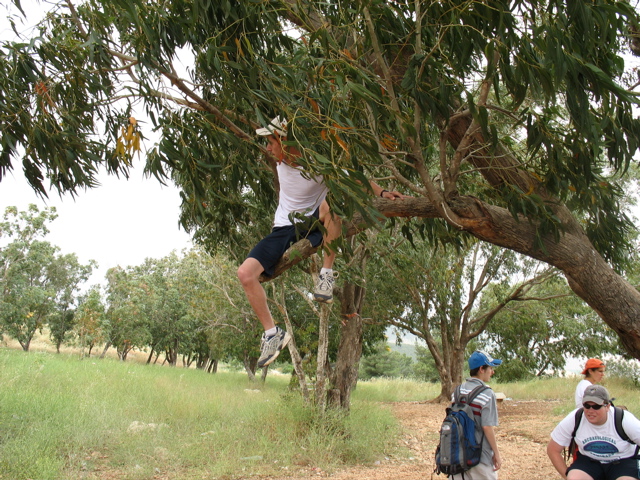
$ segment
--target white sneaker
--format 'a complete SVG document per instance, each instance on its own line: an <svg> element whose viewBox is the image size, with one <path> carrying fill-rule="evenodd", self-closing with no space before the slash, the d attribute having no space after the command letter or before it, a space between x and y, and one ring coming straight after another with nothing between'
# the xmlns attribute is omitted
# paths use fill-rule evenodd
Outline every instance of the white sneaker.
<svg viewBox="0 0 640 480"><path fill-rule="evenodd" d="M314 298L317 302L329 304L333 303L333 291L335 280L338 276L337 272L330 272L332 273L320 274L317 281L314 292Z"/></svg>
<svg viewBox="0 0 640 480"><path fill-rule="evenodd" d="M263 334L261 342L261 354L258 360L258 367L261 368L266 366L273 362L279 355L281 350L285 347L291 338L290 334L279 327L276 327L277 331L273 336L267 337Z"/></svg>

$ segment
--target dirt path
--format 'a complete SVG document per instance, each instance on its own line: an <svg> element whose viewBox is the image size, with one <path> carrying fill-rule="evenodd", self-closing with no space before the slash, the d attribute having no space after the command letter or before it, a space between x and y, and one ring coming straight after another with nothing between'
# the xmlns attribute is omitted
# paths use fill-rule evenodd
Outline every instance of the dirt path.
<svg viewBox="0 0 640 480"><path fill-rule="evenodd" d="M537 401L523 402L505 401L499 407L500 426L496 429L498 442L503 460L503 466L499 473L499 480L554 480L560 478L546 456L546 446L551 430L561 418L550 413L558 403ZM329 474L321 471L313 470L294 478L329 478L333 480L445 480L446 476L433 474L434 466L433 456L437 444L439 427L444 415L444 405L410 402L388 404L403 426L404 435L401 442L414 453L410 459L390 456L378 464L371 466L352 467Z"/></svg>

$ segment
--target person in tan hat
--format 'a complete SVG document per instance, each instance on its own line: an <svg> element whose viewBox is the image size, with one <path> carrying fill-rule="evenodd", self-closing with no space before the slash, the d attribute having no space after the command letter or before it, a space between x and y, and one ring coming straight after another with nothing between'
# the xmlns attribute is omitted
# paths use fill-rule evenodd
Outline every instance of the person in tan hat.
<svg viewBox="0 0 640 480"><path fill-rule="evenodd" d="M288 132L287 121L279 116L272 120L268 126L255 130L258 136L266 137L268 143L267 150L277 161L276 167L280 186L278 204L271 233L261 240L251 251L238 269L237 274L249 302L265 331L261 343L261 353L257 366L261 368L273 362L291 338L289 333L276 326L269 309L265 292L259 280L260 275L272 276L276 264L290 245L303 238L307 238L314 247L324 244L323 266L314 291L314 300L324 303L332 303L335 276L332 267L337 253L327 246L341 234L341 226L340 219L333 215L326 200L328 190L322 176L306 174L296 160L301 157L301 152L293 146L284 144ZM385 190L374 182L369 181L373 194L391 200L406 197L398 192ZM324 233L319 227L323 226Z"/></svg>
<svg viewBox="0 0 640 480"><path fill-rule="evenodd" d="M582 407L583 401L583 395L586 388L592 385L601 383L605 373L605 364L600 359L594 358L588 359L582 372L585 377L584 379L580 381L575 390L575 407L578 408Z"/></svg>
<svg viewBox="0 0 640 480"><path fill-rule="evenodd" d="M547 453L552 463L563 479L572 480L639 480L638 449L640 442L640 421L632 413L612 406L610 395L606 388L600 385L589 385L584 392L582 408L572 411L558 424L551 434L551 438L547 446ZM573 440L577 449L573 462L568 468L562 452L571 444ZM617 416L620 422L615 422Z"/></svg>

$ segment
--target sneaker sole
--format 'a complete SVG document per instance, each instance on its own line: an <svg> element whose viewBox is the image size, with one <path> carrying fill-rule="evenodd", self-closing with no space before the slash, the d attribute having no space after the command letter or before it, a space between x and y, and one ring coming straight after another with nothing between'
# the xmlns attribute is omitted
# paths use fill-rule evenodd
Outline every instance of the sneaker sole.
<svg viewBox="0 0 640 480"><path fill-rule="evenodd" d="M291 335L287 332L285 332L285 334L281 348L275 352L273 356L269 359L262 365L258 365L258 368L262 368L267 366L271 364L272 362L276 360L280 353L286 346L289 342L291 338Z"/></svg>
<svg viewBox="0 0 640 480"><path fill-rule="evenodd" d="M333 303L333 297L330 297L318 294L314 294L314 300L320 303L331 304Z"/></svg>

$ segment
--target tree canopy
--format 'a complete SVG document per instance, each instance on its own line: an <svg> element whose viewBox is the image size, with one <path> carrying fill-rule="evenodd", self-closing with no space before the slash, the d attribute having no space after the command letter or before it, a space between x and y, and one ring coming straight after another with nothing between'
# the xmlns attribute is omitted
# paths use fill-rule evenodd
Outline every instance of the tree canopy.
<svg viewBox="0 0 640 480"><path fill-rule="evenodd" d="M335 211L348 218L357 213L370 222L382 215L428 218L408 225L405 234L421 234L435 241L469 236L534 257L561 269L572 287L621 337L626 349L640 359L640 294L622 276L631 251L627 233L633 227L620 204L619 178L626 173L640 142L640 122L632 110L638 104L637 83L626 70L622 52L638 43L638 14L628 1L601 0L465 1L403 1L314 2L286 0L157 3L143 0L105 0L75 4L69 0L50 11L34 36L3 45L0 53L1 178L19 160L33 188L44 193L46 180L55 188L75 194L83 186L93 186L99 165L124 176L152 128L161 139L146 152L146 170L161 179L171 178L183 189L182 223L196 232L196 238L212 247L235 236L241 227L255 228L265 222L264 214L277 192L264 146L257 143L252 130L277 114L290 120L288 140L302 150L304 168L325 175ZM393 202L370 198L362 180L373 175L415 196L411 199ZM132 117L135 108L143 108L149 124Z"/></svg>

